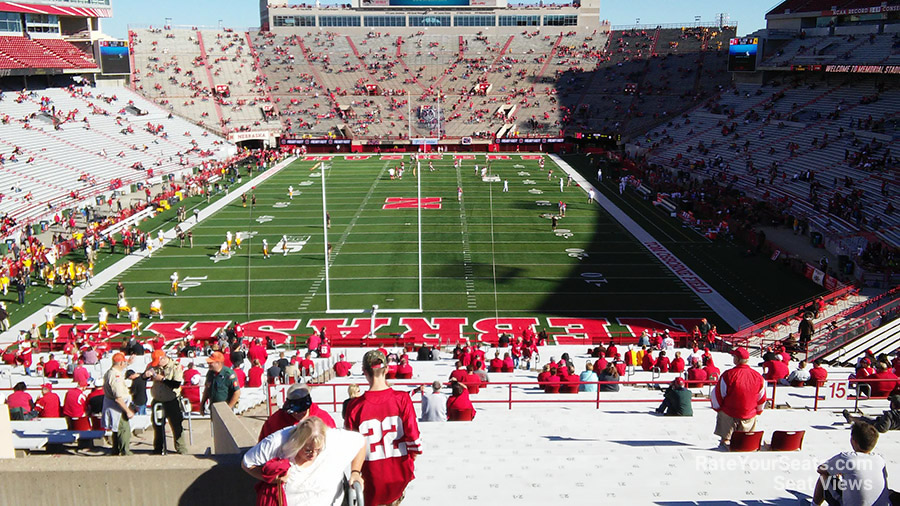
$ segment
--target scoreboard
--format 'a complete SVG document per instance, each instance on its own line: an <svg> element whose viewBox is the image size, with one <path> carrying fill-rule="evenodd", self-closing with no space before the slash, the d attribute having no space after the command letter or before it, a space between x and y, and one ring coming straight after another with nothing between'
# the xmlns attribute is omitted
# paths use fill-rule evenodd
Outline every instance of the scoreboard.
<svg viewBox="0 0 900 506"><path fill-rule="evenodd" d="M728 69L729 72L752 72L756 70L757 58L759 46L759 39L756 37L730 38L729 50Z"/></svg>
<svg viewBox="0 0 900 506"><path fill-rule="evenodd" d="M128 41L122 40L99 40L94 42L95 60L99 62L102 74L115 75L131 74L130 63L130 50Z"/></svg>

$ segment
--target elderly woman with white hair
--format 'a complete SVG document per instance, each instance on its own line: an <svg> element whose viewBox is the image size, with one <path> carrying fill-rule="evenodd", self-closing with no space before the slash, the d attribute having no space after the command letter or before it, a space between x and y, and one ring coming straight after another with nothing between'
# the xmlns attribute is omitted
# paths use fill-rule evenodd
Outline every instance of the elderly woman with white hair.
<svg viewBox="0 0 900 506"><path fill-rule="evenodd" d="M258 495L257 505L302 506L329 506L342 504L344 493L343 485L346 468L350 468L350 483L358 482L362 485L361 470L365 457L364 439L359 433L338 429L330 429L317 417L310 417L295 425L273 433L261 441L244 455L242 465L245 471L261 481L256 487Z"/></svg>

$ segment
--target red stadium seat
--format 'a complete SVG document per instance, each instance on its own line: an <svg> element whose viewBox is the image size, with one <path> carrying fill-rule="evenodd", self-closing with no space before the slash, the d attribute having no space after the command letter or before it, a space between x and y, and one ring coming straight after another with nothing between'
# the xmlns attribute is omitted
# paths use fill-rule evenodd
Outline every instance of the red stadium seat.
<svg viewBox="0 0 900 506"><path fill-rule="evenodd" d="M758 451L761 446L763 435L763 431L755 431L751 432L735 431L732 436L730 447L730 451L735 452L751 452Z"/></svg>
<svg viewBox="0 0 900 506"><path fill-rule="evenodd" d="M474 409L463 409L465 410L451 411L448 415L449 421L472 421L475 415Z"/></svg>
<svg viewBox="0 0 900 506"><path fill-rule="evenodd" d="M802 445L805 434L805 431L775 431L772 436L771 449L773 451L794 451L802 449Z"/></svg>

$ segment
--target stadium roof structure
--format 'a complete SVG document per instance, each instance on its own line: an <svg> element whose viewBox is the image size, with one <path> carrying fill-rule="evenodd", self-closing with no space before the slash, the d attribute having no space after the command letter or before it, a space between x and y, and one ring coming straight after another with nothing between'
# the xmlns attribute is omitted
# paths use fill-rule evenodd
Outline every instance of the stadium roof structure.
<svg viewBox="0 0 900 506"><path fill-rule="evenodd" d="M823 15L872 14L883 12L887 12L892 9L900 11L900 1L895 0L785 0L767 13L767 17L773 15L785 15L803 13L817 13Z"/></svg>

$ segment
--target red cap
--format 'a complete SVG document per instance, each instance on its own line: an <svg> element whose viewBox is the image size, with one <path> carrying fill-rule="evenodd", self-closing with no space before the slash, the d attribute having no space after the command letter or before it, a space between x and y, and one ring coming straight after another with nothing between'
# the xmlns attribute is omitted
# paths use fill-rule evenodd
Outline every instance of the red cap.
<svg viewBox="0 0 900 506"><path fill-rule="evenodd" d="M124 354L120 352L118 352L113 355L112 359L113 363L118 363L125 362L126 358Z"/></svg>
<svg viewBox="0 0 900 506"><path fill-rule="evenodd" d="M166 353L162 350L154 350L151 355L151 362L149 365L152 367L157 367L159 364L160 360L165 354Z"/></svg>
<svg viewBox="0 0 900 506"><path fill-rule="evenodd" d="M217 352L213 352L207 360L207 363L222 362L224 363L224 356L221 352L215 351Z"/></svg>
<svg viewBox="0 0 900 506"><path fill-rule="evenodd" d="M746 360L749 359L749 352L745 349L747 348L739 347L733 351L733 355L738 358L742 360Z"/></svg>
<svg viewBox="0 0 900 506"><path fill-rule="evenodd" d="M42 389L45 388L49 390L52 390L52 384L50 383L46 383L42 385Z"/></svg>
<svg viewBox="0 0 900 506"><path fill-rule="evenodd" d="M678 377L673 380L672 385L678 388L684 388L685 384L685 383L683 379L684 378Z"/></svg>

